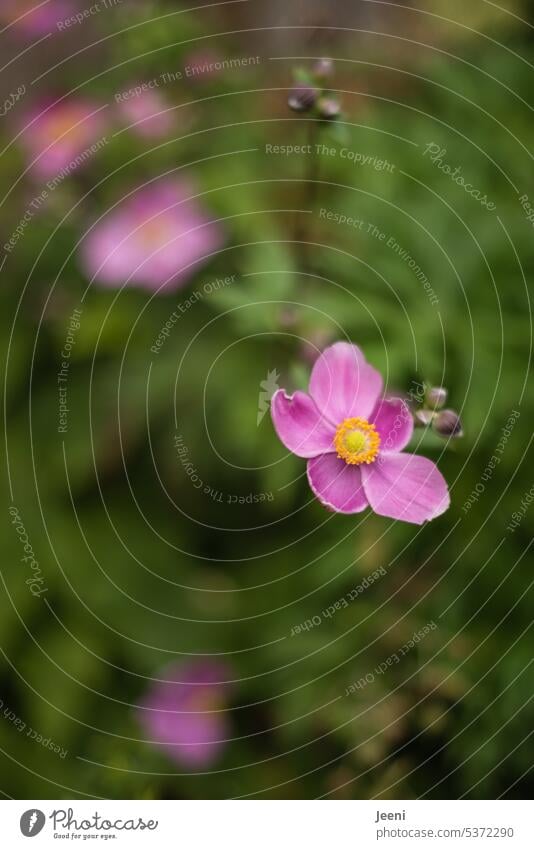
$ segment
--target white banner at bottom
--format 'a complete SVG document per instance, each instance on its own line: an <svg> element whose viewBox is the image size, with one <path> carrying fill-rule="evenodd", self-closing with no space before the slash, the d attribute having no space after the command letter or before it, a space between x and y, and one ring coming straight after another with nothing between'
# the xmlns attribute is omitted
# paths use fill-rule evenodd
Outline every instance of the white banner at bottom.
<svg viewBox="0 0 534 849"><path fill-rule="evenodd" d="M533 849L534 831L530 820L531 802L521 801L270 801L84 801L0 801L1 846L28 846L29 840L35 839L34 847L58 846L70 841L82 845L113 846L174 847L232 849L278 849L301 846L307 849L326 849L338 845L348 849L366 849L371 846L392 847L475 849L482 846L494 849Z"/></svg>

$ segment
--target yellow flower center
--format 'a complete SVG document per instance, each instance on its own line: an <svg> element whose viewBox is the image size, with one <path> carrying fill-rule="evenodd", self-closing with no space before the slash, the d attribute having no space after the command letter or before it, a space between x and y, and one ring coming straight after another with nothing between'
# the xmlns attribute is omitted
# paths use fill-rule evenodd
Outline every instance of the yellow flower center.
<svg viewBox="0 0 534 849"><path fill-rule="evenodd" d="M350 418L345 420L338 426L334 440L334 444L338 457L350 465L370 464L374 462L378 454L381 442L380 437L374 425L361 418Z"/></svg>

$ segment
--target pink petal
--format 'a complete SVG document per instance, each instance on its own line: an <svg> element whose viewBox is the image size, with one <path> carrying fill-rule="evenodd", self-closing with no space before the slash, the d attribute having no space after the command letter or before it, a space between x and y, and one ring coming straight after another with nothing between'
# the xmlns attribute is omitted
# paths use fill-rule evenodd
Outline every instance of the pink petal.
<svg viewBox="0 0 534 849"><path fill-rule="evenodd" d="M380 436L381 441L380 452L400 452L410 441L414 427L412 415L406 403L401 399L381 399L368 420L374 424Z"/></svg>
<svg viewBox="0 0 534 849"><path fill-rule="evenodd" d="M344 342L339 342L326 349L315 362L310 381L310 393L321 411L334 425L338 425L345 419L351 417L368 418L377 402L383 386L382 378L378 371L366 362L362 352L354 345Z"/></svg>
<svg viewBox="0 0 534 849"><path fill-rule="evenodd" d="M358 513L364 510L369 504L362 485L361 471L359 466L347 464L334 454L325 454L308 461L307 472L310 486L315 495L324 506L338 512L349 514Z"/></svg>
<svg viewBox="0 0 534 849"><path fill-rule="evenodd" d="M321 415L313 399L304 392L298 391L289 397L283 390L278 390L272 398L271 407L271 413L274 426L279 438L288 450L302 458L310 458L326 452L334 451L333 440L335 433L334 429Z"/></svg>
<svg viewBox="0 0 534 849"><path fill-rule="evenodd" d="M375 463L362 466L362 479L365 492L372 508L377 514L412 523L419 524L437 517L449 507L450 501L447 484L434 463L426 458L412 454L388 453L381 455Z"/></svg>

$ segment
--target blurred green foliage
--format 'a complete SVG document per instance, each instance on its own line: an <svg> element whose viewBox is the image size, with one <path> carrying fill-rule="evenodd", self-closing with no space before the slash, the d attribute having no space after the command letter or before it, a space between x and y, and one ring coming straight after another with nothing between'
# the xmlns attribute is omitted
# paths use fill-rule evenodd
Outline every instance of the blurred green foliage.
<svg viewBox="0 0 534 849"><path fill-rule="evenodd" d="M266 155L265 144L307 144L310 123L285 109L292 63L263 61L257 66L167 88L163 93L176 107L177 131L170 139L149 145L127 130L116 136L84 170L56 189L50 211L36 218L3 269L1 323L6 353L7 469L5 493L18 507L46 580L47 596L33 599L25 584L20 545L6 512L2 531L1 700L24 722L69 751L64 759L38 745L0 716L0 744L7 762L2 790L14 797L212 798L260 794L265 797L312 798L326 794L353 797L525 797L532 790L530 746L522 744L533 721L530 554L534 509L512 534L506 528L532 481L529 450L534 412L532 394L525 391L532 337L527 286L533 272L532 233L517 196L531 192L533 44L516 21L500 19L499 41L465 32L440 52L421 47L417 56L387 58L385 45L368 46L354 63L350 41L337 49L333 87L342 90L345 142L337 142L332 126L316 124L314 138L337 151L316 161L317 190L310 200L305 157ZM260 382L275 368L288 389L305 383L309 369L304 341L345 338L358 343L394 389L405 391L415 379L446 385L463 421L466 437L451 448L417 431L418 448L437 461L452 489L452 507L444 517L421 529L375 517L326 514L307 489L304 462L285 454L267 416L256 426ZM86 223L127 190L167 170L192 177L226 231L226 247L183 290L154 297L138 290L111 291L87 285L75 246ZM189 654L222 654L232 661L238 681L231 710L234 738L211 774L187 774L142 740L132 707L165 663ZM44 82L111 102L117 90L183 66L192 47L214 47L224 55L248 54L246 35L215 36L225 27L197 13L154 20L138 9L129 28L99 46L61 64ZM69 378L69 428L64 440L57 432L59 354L73 308L84 305ZM388 575L319 627L292 638L291 628L317 615L382 565ZM234 274L238 282L200 299L179 322L156 357L149 351L171 312L207 282ZM344 690L372 670L431 620L439 626L400 663L355 695ZM492 214L432 164L424 149L430 143L446 149L445 160L497 204ZM10 236L34 188L25 176L0 210L1 233ZM499 463L475 504L464 510L514 410L521 412ZM16 143L0 156L0 179L6 192L25 165ZM193 488L173 449L180 432L208 494ZM386 244L390 236L419 264L440 301L434 306L407 263ZM343 147L392 163L392 171L355 164L339 155ZM362 230L324 219L321 207L366 222ZM227 497L272 492L273 500L236 506ZM298 221L308 246L293 242ZM367 231L371 224L388 237L382 240Z"/></svg>

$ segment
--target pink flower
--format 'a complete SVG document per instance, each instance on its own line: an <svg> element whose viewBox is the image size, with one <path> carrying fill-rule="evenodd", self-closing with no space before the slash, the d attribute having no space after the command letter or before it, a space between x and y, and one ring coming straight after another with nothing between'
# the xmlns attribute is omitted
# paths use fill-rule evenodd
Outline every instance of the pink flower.
<svg viewBox="0 0 534 849"><path fill-rule="evenodd" d="M185 284L196 268L221 246L222 240L220 228L208 218L204 210L195 199L189 199L195 193L190 185L176 179L165 179L140 189L135 195L127 198L94 226L85 239L82 248L84 266L89 275L105 285L117 286L127 282L154 290L162 288L174 289Z"/></svg>
<svg viewBox="0 0 534 849"><path fill-rule="evenodd" d="M68 0L31 0L1 0L0 19L3 24L14 24L17 29L32 36L45 35L55 30L58 22L63 21L77 12L77 6Z"/></svg>
<svg viewBox="0 0 534 849"><path fill-rule="evenodd" d="M26 115L21 140L30 160L30 167L40 178L49 179L61 174L62 170L74 171L90 160L93 153L90 148L102 137L107 124L100 105L81 99L76 99L44 104Z"/></svg>
<svg viewBox="0 0 534 849"><path fill-rule="evenodd" d="M223 664L209 660L174 664L163 673L165 680L154 684L138 707L138 719L152 744L161 745L170 758L180 764L192 768L203 768L212 764L217 758L230 734L226 705L230 687L228 683L229 671Z"/></svg>
<svg viewBox="0 0 534 849"><path fill-rule="evenodd" d="M300 457L308 459L307 471L310 487L322 504L333 511L350 514L360 512L370 506L377 514L417 524L437 517L447 509L450 503L447 484L435 464L426 458L401 452L409 443L413 430L413 418L404 400L380 398L384 384L380 373L367 362L358 347L341 341L326 349L317 360L312 371L308 394L298 391L289 396L281 389L273 397L271 407L273 422L278 436L288 450Z"/></svg>
<svg viewBox="0 0 534 849"><path fill-rule="evenodd" d="M173 112L168 111L167 104L163 97L157 92L149 90L118 103L118 111L124 121L140 136L144 138L158 138L166 136L173 130L175 124Z"/></svg>

